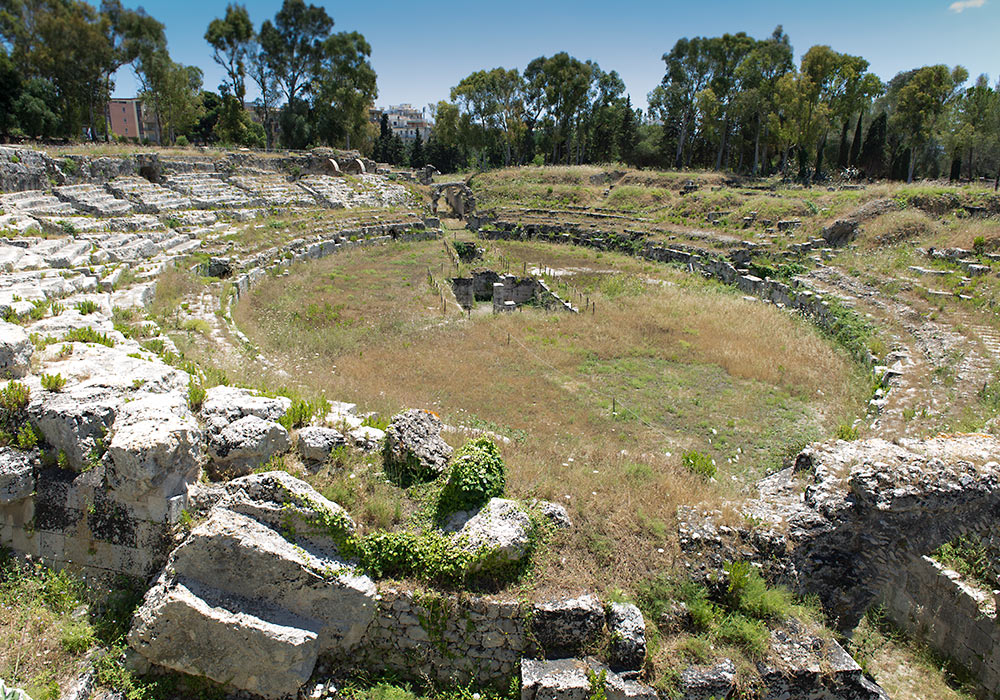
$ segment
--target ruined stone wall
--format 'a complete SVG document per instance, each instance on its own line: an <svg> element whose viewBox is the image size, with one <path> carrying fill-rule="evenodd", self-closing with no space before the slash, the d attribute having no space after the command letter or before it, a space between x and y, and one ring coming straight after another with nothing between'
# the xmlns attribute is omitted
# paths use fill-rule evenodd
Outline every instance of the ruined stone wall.
<svg viewBox="0 0 1000 700"><path fill-rule="evenodd" d="M929 557L923 556L912 560L907 566L901 568L892 585L887 587L884 596L884 607L889 618L906 632L924 641L937 651L967 669L980 685L980 698L997 698L1000 687L1000 628L995 608L990 615L983 609L990 609L990 596L963 583L960 576Z"/></svg>
<svg viewBox="0 0 1000 700"><path fill-rule="evenodd" d="M474 596L416 592L380 587L377 611L361 648L345 658L331 660L333 664L356 669L365 668L375 672L389 670L413 678L428 678L440 683L466 685L472 679L478 684L502 686L517 674L521 659L528 647L527 614L531 606L523 606L516 600L493 600Z"/></svg>
<svg viewBox="0 0 1000 700"><path fill-rule="evenodd" d="M647 259L665 263L679 263L728 285L735 285L746 294L754 296L779 306L793 309L810 318L822 328L828 328L836 321L827 302L811 291L798 289L787 283L768 277L762 279L750 274L748 270L738 267L749 259L749 251L741 250L731 251L728 259L712 256L704 251L692 252L676 247L637 239L628 250L622 249L620 239L611 240L603 232L587 232L577 231L571 234L539 226L523 229L480 231L479 236L490 239L517 239L529 237L556 243L567 243L605 250L618 249ZM863 358L872 363L874 358Z"/></svg>

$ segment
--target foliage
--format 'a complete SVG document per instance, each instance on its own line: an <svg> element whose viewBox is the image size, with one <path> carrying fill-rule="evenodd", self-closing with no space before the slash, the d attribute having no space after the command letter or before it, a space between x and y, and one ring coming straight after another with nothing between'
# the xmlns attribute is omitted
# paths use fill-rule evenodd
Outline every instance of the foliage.
<svg viewBox="0 0 1000 700"><path fill-rule="evenodd" d="M324 398L309 400L298 397L293 397L288 411L277 421L288 430L308 425L315 417L324 417L330 410L329 402Z"/></svg>
<svg viewBox="0 0 1000 700"><path fill-rule="evenodd" d="M970 578L988 591L998 588L998 571L994 564L994 559L989 546L984 540L974 535L964 535L953 541L943 544L931 556L966 577Z"/></svg>
<svg viewBox="0 0 1000 700"><path fill-rule="evenodd" d="M11 381L2 389L0 389L0 409L7 414L14 414L24 409L29 401L30 395L30 391L28 387L22 383L15 381Z"/></svg>
<svg viewBox="0 0 1000 700"><path fill-rule="evenodd" d="M58 373L54 375L50 374L41 374L40 381L43 389L52 392L60 392L66 383L66 379L60 374Z"/></svg>
<svg viewBox="0 0 1000 700"><path fill-rule="evenodd" d="M468 441L453 457L448 479L440 494L437 506L438 516L443 518L454 512L472 510L484 504L492 498L503 496L506 485L506 467L495 443L489 437L484 436Z"/></svg>
<svg viewBox="0 0 1000 700"><path fill-rule="evenodd" d="M860 435L859 428L845 424L840 424L837 429L835 437L839 440L853 441L859 439Z"/></svg>
<svg viewBox="0 0 1000 700"><path fill-rule="evenodd" d="M73 342L94 343L104 345L108 347L114 347L115 341L106 334L99 332L88 326L86 327L72 329L63 336L62 340L68 342Z"/></svg>
<svg viewBox="0 0 1000 700"><path fill-rule="evenodd" d="M700 476L707 480L714 479L717 472L717 468L711 456L697 451L692 450L684 453L681 459L682 465L693 474Z"/></svg>
<svg viewBox="0 0 1000 700"><path fill-rule="evenodd" d="M75 307L82 315L87 315L98 311L100 307L98 303L90 299L86 299L76 304Z"/></svg>
<svg viewBox="0 0 1000 700"><path fill-rule="evenodd" d="M201 382L192 377L189 380L187 392L187 402L190 409L195 413L200 410L206 396L206 390Z"/></svg>

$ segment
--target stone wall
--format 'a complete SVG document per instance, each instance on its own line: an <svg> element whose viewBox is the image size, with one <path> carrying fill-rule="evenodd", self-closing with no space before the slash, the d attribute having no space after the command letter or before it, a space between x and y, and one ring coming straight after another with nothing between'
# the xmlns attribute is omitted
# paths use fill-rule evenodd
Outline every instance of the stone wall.
<svg viewBox="0 0 1000 700"><path fill-rule="evenodd" d="M993 596L966 585L960 575L928 557L924 556L912 560L898 571L892 585L887 587L884 594L884 609L894 624L923 641L944 656L960 664L975 678L980 687L979 697L1000 699L1000 630Z"/></svg>
<svg viewBox="0 0 1000 700"><path fill-rule="evenodd" d="M470 679L481 685L503 686L518 672L521 659L528 647L527 620L531 605L512 600L497 600L474 596L407 591L380 586L377 612L361 648L351 653L349 658L331 659L333 665L355 670L361 668L375 672L389 670L411 678L428 678L440 683L467 685Z"/></svg>
<svg viewBox="0 0 1000 700"><path fill-rule="evenodd" d="M768 277L762 279L751 274L743 267L749 260L753 248L739 248L729 251L726 256L713 254L701 249L686 249L682 246L670 246L645 240L636 234L629 238L598 232L577 231L565 233L553 228L535 225L521 229L501 230L480 230L479 236L489 239L510 239L533 238L550 242L573 244L605 250L616 250L659 262L685 265L693 272L698 272L728 285L735 285L746 294L754 296L779 306L795 310L810 318L822 328L830 328L836 319L827 302L811 291L798 288L782 281ZM874 364L874 357L862 358L870 364Z"/></svg>

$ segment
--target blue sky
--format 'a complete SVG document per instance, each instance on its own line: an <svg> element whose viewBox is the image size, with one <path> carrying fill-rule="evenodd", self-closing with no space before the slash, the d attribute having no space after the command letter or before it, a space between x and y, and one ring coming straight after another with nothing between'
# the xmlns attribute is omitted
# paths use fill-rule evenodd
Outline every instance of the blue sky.
<svg viewBox="0 0 1000 700"><path fill-rule="evenodd" d="M994 82L1000 73L1000 0L833 0L783 0L772 2L710 0L643 2L636 0L508 0L504 2L414 2L361 0L349 3L321 3L336 22L334 31L360 31L372 45L372 62L378 75L378 106L408 102L418 106L448 98L450 88L473 70L498 66L523 68L532 58L565 50L578 58L596 60L604 70L619 71L636 106L646 107L646 95L663 77L662 56L679 37L742 31L762 39L781 23L789 35L798 58L813 44L828 44L836 50L868 58L872 70L886 80L901 70L937 63L964 65L973 77L985 71ZM206 88L216 89L222 74L202 36L212 18L225 14L225 1L143 0L144 9L164 23L173 60L203 68ZM279 10L281 0L247 0L246 5L256 26ZM117 75L116 96L134 95L135 81L128 68Z"/></svg>

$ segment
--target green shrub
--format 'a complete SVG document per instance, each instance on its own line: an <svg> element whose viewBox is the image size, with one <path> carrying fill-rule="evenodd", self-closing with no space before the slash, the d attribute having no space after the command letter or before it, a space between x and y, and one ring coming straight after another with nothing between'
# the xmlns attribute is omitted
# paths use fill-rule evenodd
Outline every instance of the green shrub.
<svg viewBox="0 0 1000 700"><path fill-rule="evenodd" d="M102 344L108 347L113 347L115 343L113 339L102 333L100 333L89 327L71 329L63 338L64 341Z"/></svg>
<svg viewBox="0 0 1000 700"><path fill-rule="evenodd" d="M37 446L39 439L34 429L29 423L26 423L18 429L15 442L19 449L28 450L32 449Z"/></svg>
<svg viewBox="0 0 1000 700"><path fill-rule="evenodd" d="M83 315L88 315L99 310L99 306L95 301L88 299L76 303L75 308Z"/></svg>
<svg viewBox="0 0 1000 700"><path fill-rule="evenodd" d="M62 390L66 383L66 379L60 374L58 373L54 375L48 374L42 374L40 379L43 390L44 389L51 392L58 392Z"/></svg>
<svg viewBox="0 0 1000 700"><path fill-rule="evenodd" d="M724 569L728 576L727 603L729 607L757 619L783 619L792 615L794 604L791 593L785 588L769 588L757 569L747 562L738 561L725 564Z"/></svg>
<svg viewBox="0 0 1000 700"><path fill-rule="evenodd" d="M965 535L952 542L946 543L936 550L931 556L964 576L973 580L987 590L992 590L997 587L998 580L993 567L993 558L986 543L973 535Z"/></svg>
<svg viewBox="0 0 1000 700"><path fill-rule="evenodd" d="M836 434L836 438L840 440L853 441L858 440L860 436L860 431L855 427L844 424L840 424L837 429Z"/></svg>
<svg viewBox="0 0 1000 700"><path fill-rule="evenodd" d="M313 401L293 397L289 410L277 421L288 430L308 425L315 416L325 416L329 411L329 402L324 398Z"/></svg>
<svg viewBox="0 0 1000 700"><path fill-rule="evenodd" d="M195 412L200 410L206 396L206 390L201 383L192 378L189 381L187 392L187 400L189 408Z"/></svg>
<svg viewBox="0 0 1000 700"><path fill-rule="evenodd" d="M454 455L448 479L439 496L437 511L440 518L454 512L471 510L485 504L490 498L503 496L506 485L506 468L499 451L492 439L482 436L469 441Z"/></svg>
<svg viewBox="0 0 1000 700"><path fill-rule="evenodd" d="M984 236L980 235L974 237L973 242L973 250L976 255L982 255L986 250L986 240Z"/></svg>
<svg viewBox="0 0 1000 700"><path fill-rule="evenodd" d="M9 415L17 414L26 407L30 398L30 389L25 385L16 381L10 381L0 392L0 410Z"/></svg>
<svg viewBox="0 0 1000 700"><path fill-rule="evenodd" d="M717 469L712 458L708 455L692 450L684 453L681 460L684 467L689 471L708 480L714 478L717 473Z"/></svg>

